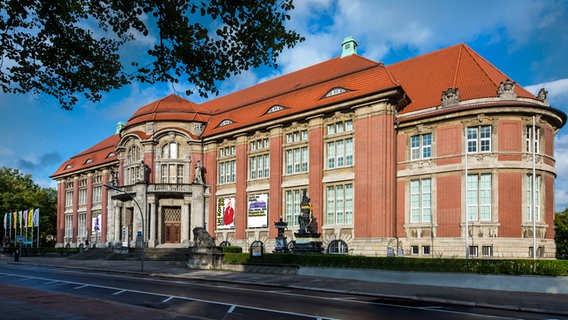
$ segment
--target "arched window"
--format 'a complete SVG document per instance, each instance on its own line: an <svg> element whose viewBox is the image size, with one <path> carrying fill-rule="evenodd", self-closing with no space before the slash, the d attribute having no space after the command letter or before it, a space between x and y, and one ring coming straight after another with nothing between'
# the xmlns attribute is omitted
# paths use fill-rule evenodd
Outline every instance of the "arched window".
<svg viewBox="0 0 568 320"><path fill-rule="evenodd" d="M227 247L231 246L231 243L228 241L222 241L220 244L221 247Z"/></svg>
<svg viewBox="0 0 568 320"><path fill-rule="evenodd" d="M162 159L178 159L179 157L180 146L179 143L172 142L172 143L165 144L162 148Z"/></svg>
<svg viewBox="0 0 568 320"><path fill-rule="evenodd" d="M328 253L331 254L348 254L348 247L346 243L342 240L334 240L329 244L328 249Z"/></svg>
<svg viewBox="0 0 568 320"><path fill-rule="evenodd" d="M127 156L129 163L138 163L141 159L141 149L139 146L135 145L134 145L129 148Z"/></svg>

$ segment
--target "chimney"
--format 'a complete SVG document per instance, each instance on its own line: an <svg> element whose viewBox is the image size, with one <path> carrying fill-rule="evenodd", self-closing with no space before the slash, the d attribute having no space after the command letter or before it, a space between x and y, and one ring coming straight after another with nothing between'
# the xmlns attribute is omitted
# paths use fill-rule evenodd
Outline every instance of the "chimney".
<svg viewBox="0 0 568 320"><path fill-rule="evenodd" d="M353 37L349 36L344 39L342 43L342 53L341 58L355 54L357 54L357 44Z"/></svg>

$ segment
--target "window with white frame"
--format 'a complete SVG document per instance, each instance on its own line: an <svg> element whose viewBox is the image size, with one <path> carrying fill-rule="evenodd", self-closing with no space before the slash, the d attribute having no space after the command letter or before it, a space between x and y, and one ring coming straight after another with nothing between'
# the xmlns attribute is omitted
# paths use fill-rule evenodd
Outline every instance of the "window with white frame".
<svg viewBox="0 0 568 320"><path fill-rule="evenodd" d="M530 147L533 142L534 144L534 151L535 153L539 153L540 149L539 148L540 132L540 128L538 127L534 127L534 142L533 139L533 126L531 125L526 127L525 141L526 139L525 148L526 152L528 152L532 153L531 147Z"/></svg>
<svg viewBox="0 0 568 320"><path fill-rule="evenodd" d="M540 214L541 210L541 176L536 175L534 181L535 188L533 188L533 174L526 175L526 191L527 189L526 198L526 221L533 221L533 214L536 222L540 222L541 220Z"/></svg>
<svg viewBox="0 0 568 320"><path fill-rule="evenodd" d="M424 159L428 159L432 157L432 133L417 135L411 137L411 159L413 160Z"/></svg>
<svg viewBox="0 0 568 320"><path fill-rule="evenodd" d="M80 238L86 238L87 236L87 230L86 217L86 213L83 212L78 214L78 232L77 236Z"/></svg>
<svg viewBox="0 0 568 320"><path fill-rule="evenodd" d="M253 180L258 179L264 179L269 178L270 168L269 142L268 137L251 141L249 144L249 179Z"/></svg>
<svg viewBox="0 0 568 320"><path fill-rule="evenodd" d="M71 214L66 214L65 217L65 237L67 238L71 238L73 235L73 215Z"/></svg>
<svg viewBox="0 0 568 320"><path fill-rule="evenodd" d="M479 126L475 127L467 127L467 153L476 153L491 152L491 126Z"/></svg>
<svg viewBox="0 0 568 320"><path fill-rule="evenodd" d="M132 145L129 149L128 147L127 156L127 163L129 164L133 163L137 163L142 160L141 155L141 147L137 145Z"/></svg>
<svg viewBox="0 0 568 320"><path fill-rule="evenodd" d="M284 165L285 174L291 174L304 173L308 172L308 160L309 156L308 151L308 130L299 130L291 132L285 134L286 139L284 157L285 164Z"/></svg>
<svg viewBox="0 0 568 320"><path fill-rule="evenodd" d="M353 184L351 183L342 184L328 185L326 188L326 224L329 225L353 224Z"/></svg>
<svg viewBox="0 0 568 320"><path fill-rule="evenodd" d="M432 191L431 178L425 179L410 180L410 223L432 222Z"/></svg>
<svg viewBox="0 0 568 320"><path fill-rule="evenodd" d="M227 146L221 147L218 151L218 180L217 180L219 184L227 184L236 182L236 146Z"/></svg>
<svg viewBox="0 0 568 320"><path fill-rule="evenodd" d="M342 240L334 240L332 241L331 241L328 247L328 253L331 254L348 254L348 247L346 243Z"/></svg>
<svg viewBox="0 0 568 320"><path fill-rule="evenodd" d="M492 257L493 253L493 247L491 246L482 246L482 256L486 258L491 257Z"/></svg>
<svg viewBox="0 0 568 320"><path fill-rule="evenodd" d="M348 119L327 124L326 129L326 158L327 156L326 167L329 169L353 166L354 156L353 133L354 129L352 120Z"/></svg>
<svg viewBox="0 0 568 320"><path fill-rule="evenodd" d="M87 201L87 189L85 188L81 188L80 190L79 188L79 192L78 203L80 205L86 205Z"/></svg>
<svg viewBox="0 0 568 320"><path fill-rule="evenodd" d="M286 170L286 174L306 173L308 170L308 146L298 147L299 148L290 149L285 151Z"/></svg>
<svg viewBox="0 0 568 320"><path fill-rule="evenodd" d="M478 255L478 246L469 246L469 255L473 257L477 257Z"/></svg>
<svg viewBox="0 0 568 320"><path fill-rule="evenodd" d="M73 199L74 193L71 189L71 191L67 190L65 196L65 201L66 207L72 207L73 205Z"/></svg>
<svg viewBox="0 0 568 320"><path fill-rule="evenodd" d="M491 221L492 183L491 174L485 173L481 174L471 174L467 176L466 189L466 193L467 211L468 221Z"/></svg>
<svg viewBox="0 0 568 320"><path fill-rule="evenodd" d="M102 186L98 185L100 186L94 186L93 188L93 192L92 199L93 203L100 203L102 200Z"/></svg>
<svg viewBox="0 0 568 320"><path fill-rule="evenodd" d="M160 165L161 179L161 183L178 184L184 183L184 164L168 163L162 163Z"/></svg>
<svg viewBox="0 0 568 320"><path fill-rule="evenodd" d="M174 142L170 142L162 146L162 159L176 159L180 158L180 154L181 148L179 143Z"/></svg>
<svg viewBox="0 0 568 320"><path fill-rule="evenodd" d="M431 253L431 247L428 245L424 245L426 246L422 246L422 254L425 255L430 255Z"/></svg>
<svg viewBox="0 0 568 320"><path fill-rule="evenodd" d="M286 190L284 196L284 205L285 211L284 213L286 221L288 224L288 226L298 226L299 224L298 218L300 213L300 206L303 194L305 191L307 194L307 188L301 188L297 189Z"/></svg>

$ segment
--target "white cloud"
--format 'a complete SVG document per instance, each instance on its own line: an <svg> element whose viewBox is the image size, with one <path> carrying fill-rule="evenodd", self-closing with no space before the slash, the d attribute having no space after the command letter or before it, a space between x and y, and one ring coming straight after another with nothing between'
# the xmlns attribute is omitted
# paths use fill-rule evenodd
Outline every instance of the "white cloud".
<svg viewBox="0 0 568 320"><path fill-rule="evenodd" d="M555 182L555 211L562 211L568 207L568 181L564 178L568 176L568 135L558 135L555 140L555 150L556 168L557 178Z"/></svg>

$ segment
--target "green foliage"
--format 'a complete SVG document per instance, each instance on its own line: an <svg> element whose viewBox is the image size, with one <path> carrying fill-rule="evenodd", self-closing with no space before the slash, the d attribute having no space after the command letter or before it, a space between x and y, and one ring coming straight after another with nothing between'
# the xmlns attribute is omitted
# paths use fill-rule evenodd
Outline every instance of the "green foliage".
<svg viewBox="0 0 568 320"><path fill-rule="evenodd" d="M111 0L91 1L22 1L0 0L0 32L0 46L5 68L0 70L0 86L4 93L45 93L58 99L64 109L72 109L81 94L86 98L95 102L102 98L102 93L119 88L135 80L148 83L163 82L177 83L181 81L196 85L198 94L206 97L208 92L218 94L217 82L246 70L264 65L275 67L277 58L282 51L304 40L299 34L286 28L284 23L291 18L287 13L294 8L292 0L234 1L213 0L209 1L174 0L136 1L115 1ZM127 61L119 55L127 51L146 52L136 61Z"/></svg>
<svg viewBox="0 0 568 320"><path fill-rule="evenodd" d="M555 214L555 237L554 237L556 244L556 249L557 257L568 257L568 208L561 212Z"/></svg>
<svg viewBox="0 0 568 320"><path fill-rule="evenodd" d="M4 167L0 169L0 218L3 219L5 214L16 211L21 211L40 208L40 240L45 243L46 235L55 235L57 195L56 189L50 188L42 188L34 183L31 175L23 175L19 170ZM3 237L5 233L3 221L0 225L0 232Z"/></svg>
<svg viewBox="0 0 568 320"><path fill-rule="evenodd" d="M348 268L358 268L403 271L469 273L517 275L530 275L563 276L568 275L568 260L504 260L482 259L446 259L391 257L376 257L341 255L309 254L300 254L284 253L266 254L259 258L251 259L248 253L231 253L224 256L224 263L233 264L259 264L282 265L295 265L317 267Z"/></svg>

